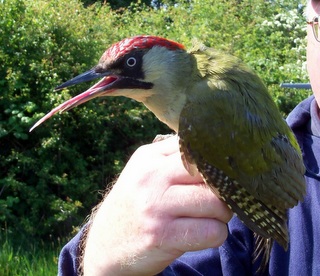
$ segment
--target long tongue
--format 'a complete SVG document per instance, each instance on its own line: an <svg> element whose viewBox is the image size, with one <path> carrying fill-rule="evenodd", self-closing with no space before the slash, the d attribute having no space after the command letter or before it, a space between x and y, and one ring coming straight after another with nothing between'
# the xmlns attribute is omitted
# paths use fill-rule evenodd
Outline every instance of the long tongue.
<svg viewBox="0 0 320 276"><path fill-rule="evenodd" d="M114 82L117 78L113 76L107 76L109 77L105 77L97 83L84 92L70 99L53 109L38 121L30 128L29 132L30 132L41 124L48 119L58 112L62 112L67 111L75 107L96 97L101 96L102 96L101 93L105 92L109 93L113 91L111 90L113 89L105 91L105 87L110 84Z"/></svg>

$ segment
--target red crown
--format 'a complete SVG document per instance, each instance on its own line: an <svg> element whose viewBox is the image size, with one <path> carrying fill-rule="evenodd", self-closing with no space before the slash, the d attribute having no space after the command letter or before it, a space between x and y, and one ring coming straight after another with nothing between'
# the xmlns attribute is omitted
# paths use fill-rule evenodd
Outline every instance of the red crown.
<svg viewBox="0 0 320 276"><path fill-rule="evenodd" d="M174 41L160 37L154 36L142 35L124 39L114 44L109 48L105 52L101 58L101 60L105 60L112 61L116 60L120 57L130 52L135 49L149 49L155 46L165 47L170 50L178 50L176 49L184 50L185 48L183 45Z"/></svg>

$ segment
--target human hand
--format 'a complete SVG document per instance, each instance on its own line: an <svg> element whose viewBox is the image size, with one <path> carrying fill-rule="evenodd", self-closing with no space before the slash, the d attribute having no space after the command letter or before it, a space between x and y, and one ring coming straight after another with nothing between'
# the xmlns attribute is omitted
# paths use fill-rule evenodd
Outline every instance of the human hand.
<svg viewBox="0 0 320 276"><path fill-rule="evenodd" d="M87 238L84 254L84 275L153 275L159 273L175 259L185 252L220 246L228 235L226 224L232 217L232 213L225 203L218 199L204 183L200 175L191 177L183 166L181 161L177 136L165 140L141 147L132 156L111 191L104 199L95 216Z"/></svg>

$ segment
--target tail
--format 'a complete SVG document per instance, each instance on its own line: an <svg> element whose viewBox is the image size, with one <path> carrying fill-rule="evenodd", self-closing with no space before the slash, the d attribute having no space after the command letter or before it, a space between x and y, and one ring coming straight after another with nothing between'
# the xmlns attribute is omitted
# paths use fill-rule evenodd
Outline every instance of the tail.
<svg viewBox="0 0 320 276"><path fill-rule="evenodd" d="M253 264L257 262L259 260L261 260L258 268L256 272L257 276L263 274L268 266L269 261L272 247L274 242L273 239L269 238L265 238L255 233L254 235L255 241L255 243L253 255Z"/></svg>

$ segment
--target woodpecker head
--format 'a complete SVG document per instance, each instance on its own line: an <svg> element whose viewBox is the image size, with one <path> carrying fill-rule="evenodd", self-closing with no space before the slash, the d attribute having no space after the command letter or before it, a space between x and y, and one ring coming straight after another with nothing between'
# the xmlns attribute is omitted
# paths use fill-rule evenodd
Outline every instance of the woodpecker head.
<svg viewBox="0 0 320 276"><path fill-rule="evenodd" d="M30 130L30 131L58 112L63 112L94 98L104 96L123 96L131 98L143 103L162 121L175 130L178 128L178 121L180 112L185 102L185 93L179 93L186 88L186 83L192 72L192 67L193 59L185 50L184 46L176 42L167 39L154 36L146 36L143 35L125 39L112 45L102 56L97 66L86 72L64 83L55 89L59 90L69 86L99 78L102 79L86 91L67 101L55 108L37 122Z"/></svg>

